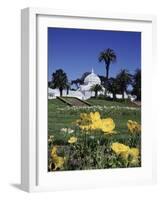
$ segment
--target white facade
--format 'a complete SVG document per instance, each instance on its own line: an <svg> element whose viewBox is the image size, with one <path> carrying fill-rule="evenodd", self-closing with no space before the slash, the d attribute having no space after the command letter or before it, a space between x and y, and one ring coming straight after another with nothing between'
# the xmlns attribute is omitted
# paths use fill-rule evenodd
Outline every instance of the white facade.
<svg viewBox="0 0 161 200"><path fill-rule="evenodd" d="M97 85L95 84L101 85L101 81L99 77L94 73L93 68L91 74L89 74L89 75L85 77L84 82L84 84L79 86L81 87L77 90L80 91L83 95L83 99L88 99L94 96L95 94L95 92L91 91L92 86ZM104 94L105 88L104 90L104 86L103 88L102 86L103 90L102 92L98 92L98 96L100 94Z"/></svg>

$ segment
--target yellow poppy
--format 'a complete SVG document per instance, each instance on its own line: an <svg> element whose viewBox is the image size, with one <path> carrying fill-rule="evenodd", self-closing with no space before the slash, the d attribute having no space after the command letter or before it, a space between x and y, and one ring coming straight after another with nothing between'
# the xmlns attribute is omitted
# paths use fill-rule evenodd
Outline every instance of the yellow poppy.
<svg viewBox="0 0 161 200"><path fill-rule="evenodd" d="M132 133L137 133L141 131L141 125L135 121L129 120L128 120L127 124L128 130Z"/></svg>
<svg viewBox="0 0 161 200"><path fill-rule="evenodd" d="M77 138L75 137L70 137L70 140L69 138L68 143L72 144L77 142Z"/></svg>
<svg viewBox="0 0 161 200"><path fill-rule="evenodd" d="M86 113L82 113L81 112L80 117L82 120L87 119L88 119L88 114Z"/></svg>
<svg viewBox="0 0 161 200"><path fill-rule="evenodd" d="M80 116L80 120L77 120L77 123L81 129L87 131L99 129L106 134L117 133L114 131L115 125L115 124L113 120L114 119L109 118L103 119L102 120L99 112L90 112L89 114L85 113L81 113Z"/></svg>
<svg viewBox="0 0 161 200"><path fill-rule="evenodd" d="M112 118L108 118L106 119L102 119L102 123L101 130L105 133L112 133L113 129L115 128L115 124Z"/></svg>
<svg viewBox="0 0 161 200"><path fill-rule="evenodd" d="M96 121L100 120L100 113L98 112L93 112L95 113L91 112L89 115L92 122L96 122Z"/></svg>
<svg viewBox="0 0 161 200"><path fill-rule="evenodd" d="M54 170L56 170L58 168L62 169L61 168L63 167L65 160L65 158L55 155L54 157L53 155L53 159L55 167Z"/></svg>
<svg viewBox="0 0 161 200"><path fill-rule="evenodd" d="M137 148L130 148L129 154L134 157L138 157L139 155L139 149Z"/></svg>
<svg viewBox="0 0 161 200"><path fill-rule="evenodd" d="M92 122L94 123L91 124L91 129L93 130L97 129L101 129L102 125L102 120L100 119L97 120Z"/></svg>
<svg viewBox="0 0 161 200"><path fill-rule="evenodd" d="M53 146L51 153L51 157L55 157L53 156L57 155L57 146Z"/></svg>
<svg viewBox="0 0 161 200"><path fill-rule="evenodd" d="M116 142L114 143L113 143L111 147L114 152L118 155L120 154L125 155L127 155L130 149L129 146L127 146L123 144Z"/></svg>

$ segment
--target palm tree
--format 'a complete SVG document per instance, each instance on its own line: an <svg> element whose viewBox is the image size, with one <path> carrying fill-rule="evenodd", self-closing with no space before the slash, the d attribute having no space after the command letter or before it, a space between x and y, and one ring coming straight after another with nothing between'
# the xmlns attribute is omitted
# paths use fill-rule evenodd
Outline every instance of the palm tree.
<svg viewBox="0 0 161 200"><path fill-rule="evenodd" d="M84 72L81 77L80 80L83 82L81 84L85 83L84 82L84 80L86 77L87 76L92 73L90 72Z"/></svg>
<svg viewBox="0 0 161 200"><path fill-rule="evenodd" d="M137 100L139 100L140 102L141 98L141 70L139 69L138 68L133 76L133 85L132 83L133 89L132 94L136 95L137 96Z"/></svg>
<svg viewBox="0 0 161 200"><path fill-rule="evenodd" d="M106 87L106 77L101 75L99 75L99 77L101 81L101 85L104 87Z"/></svg>
<svg viewBox="0 0 161 200"><path fill-rule="evenodd" d="M68 96L69 92L70 88L71 90L71 84L72 83L68 82L67 83L66 89L67 89L66 93Z"/></svg>
<svg viewBox="0 0 161 200"><path fill-rule="evenodd" d="M78 78L74 80L72 80L71 85L73 85L73 83L76 87L78 89L80 85L84 83L84 80L86 77L87 76L91 73L90 72L86 72L82 74L81 78Z"/></svg>
<svg viewBox="0 0 161 200"><path fill-rule="evenodd" d="M105 63L106 71L106 77L108 83L109 73L110 64L116 61L116 55L114 51L115 50L113 50L109 48L101 52L98 59L99 59L99 62L103 62Z"/></svg>
<svg viewBox="0 0 161 200"><path fill-rule="evenodd" d="M51 81L48 81L48 87L50 87L51 83Z"/></svg>
<svg viewBox="0 0 161 200"><path fill-rule="evenodd" d="M123 69L125 70L121 70L120 72L116 77L119 87L119 90L122 95L122 96L124 100L124 93L127 92L128 87L132 82L132 75L127 71L129 70Z"/></svg>
<svg viewBox="0 0 161 200"><path fill-rule="evenodd" d="M96 84L91 87L91 91L94 91L95 93L95 99L98 95L98 92L101 91L103 91L103 89L101 85L97 84Z"/></svg>
<svg viewBox="0 0 161 200"><path fill-rule="evenodd" d="M60 92L60 95L61 97L63 93L63 89L66 89L68 85L68 79L66 73L61 69L59 69L55 71L52 75L51 88L54 88L52 89L58 88Z"/></svg>
<svg viewBox="0 0 161 200"><path fill-rule="evenodd" d="M112 93L113 95L113 100L117 99L116 98L116 94L119 93L119 87L118 82L116 78L110 78L108 81L108 91Z"/></svg>
<svg viewBox="0 0 161 200"><path fill-rule="evenodd" d="M71 85L75 84L73 85L75 85L77 89L79 88L80 84L83 84L82 80L78 78L76 79L71 81Z"/></svg>

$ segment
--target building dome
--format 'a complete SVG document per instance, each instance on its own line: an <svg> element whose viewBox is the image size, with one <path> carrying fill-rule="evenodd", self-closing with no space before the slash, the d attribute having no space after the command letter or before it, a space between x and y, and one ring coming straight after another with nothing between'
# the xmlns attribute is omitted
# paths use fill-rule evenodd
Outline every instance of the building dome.
<svg viewBox="0 0 161 200"><path fill-rule="evenodd" d="M84 80L84 84L87 85L94 85L99 84L100 86L101 82L101 81L99 77L94 73L93 69L92 68L92 73L87 76L86 77Z"/></svg>

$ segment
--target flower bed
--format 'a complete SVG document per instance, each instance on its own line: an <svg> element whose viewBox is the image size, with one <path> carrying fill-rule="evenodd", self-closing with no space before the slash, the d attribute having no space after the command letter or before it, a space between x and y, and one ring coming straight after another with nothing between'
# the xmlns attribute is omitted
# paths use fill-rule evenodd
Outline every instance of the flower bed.
<svg viewBox="0 0 161 200"><path fill-rule="evenodd" d="M48 171L71 170L101 169L112 168L137 167L141 166L141 136L140 113L140 108L130 107L124 107L115 106L111 107L103 106L94 106L90 107L58 107L50 110L49 114L49 124L52 122L55 126L49 126L48 151ZM50 118L53 113L58 118Z"/></svg>

